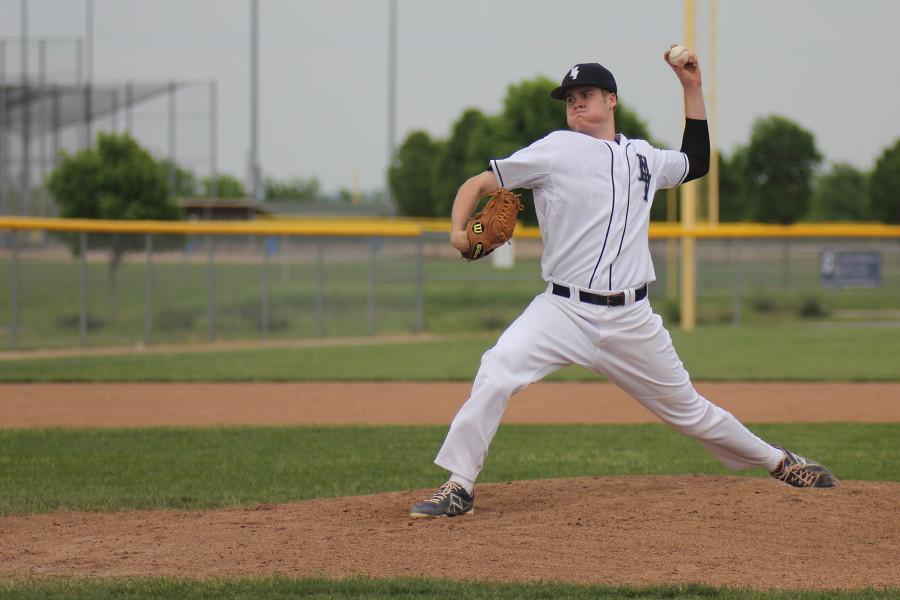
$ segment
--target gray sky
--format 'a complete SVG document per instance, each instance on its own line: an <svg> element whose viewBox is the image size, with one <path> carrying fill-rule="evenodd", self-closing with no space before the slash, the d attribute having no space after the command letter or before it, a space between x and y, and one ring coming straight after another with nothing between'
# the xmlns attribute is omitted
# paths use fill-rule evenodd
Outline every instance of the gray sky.
<svg viewBox="0 0 900 600"><path fill-rule="evenodd" d="M676 146L680 141L682 114L680 86L660 57L669 44L683 39L683 1L569 1L560 3L532 0L453 1L399 0L397 143L413 130L423 129L436 136L446 136L454 120L469 106L496 114L509 84L542 74L558 81L575 62L599 61L614 71L622 100L647 122L654 136ZM748 140L754 118L772 113L787 116L813 132L825 159L869 170L882 150L900 137L900 78L889 43L900 20L900 3L895 0L755 0L719 0L718 132L720 148L727 153ZM352 187L356 171L364 191L383 187L387 152L387 0L260 0L260 158L266 175L317 177L326 191ZM219 169L246 179L249 142L249 0L94 0L94 76L96 81L217 80L219 89ZM29 36L82 36L85 29L84 0L29 0ZM697 0L697 46L708 94L711 90L708 0ZM21 0L0 0L0 37L19 37ZM179 156L196 158L195 140L179 138ZM187 127L181 137L203 138L205 133L191 136Z"/></svg>

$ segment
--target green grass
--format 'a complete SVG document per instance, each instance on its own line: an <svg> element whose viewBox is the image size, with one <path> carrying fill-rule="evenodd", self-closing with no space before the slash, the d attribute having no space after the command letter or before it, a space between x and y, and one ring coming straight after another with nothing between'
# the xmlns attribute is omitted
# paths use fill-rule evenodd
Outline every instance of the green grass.
<svg viewBox="0 0 900 600"><path fill-rule="evenodd" d="M306 381L329 380L362 381L397 380L424 381L448 380L465 381L473 379L482 353L496 341L496 333L419 342L319 347L278 348L187 353L128 353L120 355L8 360L0 362L0 382L75 381ZM825 328L808 325L753 327L709 326L688 333L677 329L671 331L677 351L695 380L860 381L897 381L900 377L896 356L900 355L900 336L879 327ZM600 377L582 368L569 368L551 376L550 380L596 380Z"/></svg>
<svg viewBox="0 0 900 600"><path fill-rule="evenodd" d="M445 474L431 463L447 429L443 426L310 427L274 427L0 430L0 515L71 510L110 511L143 508L203 509L433 487ZM728 474L697 442L661 424L642 425L508 425L500 428L480 481L489 482L557 477L668 474ZM759 425L752 427L758 434L821 460L844 479L900 481L900 424L839 424ZM751 476L766 476L763 470L745 472Z"/></svg>
<svg viewBox="0 0 900 600"><path fill-rule="evenodd" d="M154 578L103 580L88 579L38 580L19 579L0 582L0 595L7 600L47 600L58 598L73 600L113 600L172 598L192 598L198 600L239 600L263 598L274 600L291 598L324 599L348 597L373 600L392 599L512 600L583 599L608 600L626 598L638 600L677 599L690 600L758 600L869 600L897 598L900 590L758 591L712 587L699 585L681 585L650 587L621 587L551 583L458 582L433 579L372 579L355 577L341 580L325 579L292 579L284 577L198 581Z"/></svg>

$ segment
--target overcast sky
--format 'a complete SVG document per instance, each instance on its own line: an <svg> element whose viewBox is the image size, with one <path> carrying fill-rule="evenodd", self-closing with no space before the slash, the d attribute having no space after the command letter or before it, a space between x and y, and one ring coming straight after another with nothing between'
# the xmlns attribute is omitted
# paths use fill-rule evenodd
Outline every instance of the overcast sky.
<svg viewBox="0 0 900 600"><path fill-rule="evenodd" d="M680 86L660 57L670 43L683 41L683 1L571 1L559 3L535 0L398 0L398 71L397 142L417 128L442 137L467 106L499 113L507 85L542 74L558 81L575 62L598 61L611 69L617 78L621 100L645 119L655 137L677 146L683 122ZM900 20L900 2L893 0L753 0L719 0L718 138L725 153L747 141L754 118L771 113L787 116L813 132L825 159L869 169L883 149L900 137L900 71L896 64L896 28ZM353 187L356 172L365 191L382 188L387 160L387 40L388 0L260 0L260 157L265 174L277 177L317 177L327 191ZM246 179L249 144L249 0L94 0L94 79L100 81L217 80L219 93L219 169ZM29 38L85 35L85 0L28 0ZM697 0L697 45L709 97L713 80L709 50L709 2ZM0 0L0 37L19 38L21 0ZM179 160L198 162L197 151L185 137L205 138L185 125L179 139Z"/></svg>

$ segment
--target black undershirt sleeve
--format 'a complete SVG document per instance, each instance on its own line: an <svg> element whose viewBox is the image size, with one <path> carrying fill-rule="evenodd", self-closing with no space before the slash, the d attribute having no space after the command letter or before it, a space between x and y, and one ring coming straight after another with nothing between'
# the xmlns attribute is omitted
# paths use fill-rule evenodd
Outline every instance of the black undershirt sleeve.
<svg viewBox="0 0 900 600"><path fill-rule="evenodd" d="M705 176L709 170L710 156L710 140L707 120L686 118L681 150L689 158L689 169L684 181L690 181Z"/></svg>

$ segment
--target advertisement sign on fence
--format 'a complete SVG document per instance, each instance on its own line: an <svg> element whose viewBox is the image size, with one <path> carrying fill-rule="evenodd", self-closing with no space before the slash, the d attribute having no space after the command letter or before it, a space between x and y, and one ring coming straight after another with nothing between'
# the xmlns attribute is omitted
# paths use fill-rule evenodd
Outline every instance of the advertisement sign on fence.
<svg viewBox="0 0 900 600"><path fill-rule="evenodd" d="M836 288L872 288L880 286L881 280L881 256L879 251L838 251L827 249L820 253L820 277L823 287Z"/></svg>

